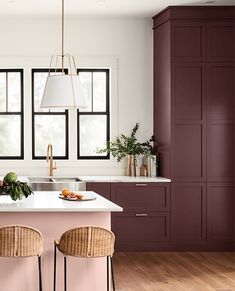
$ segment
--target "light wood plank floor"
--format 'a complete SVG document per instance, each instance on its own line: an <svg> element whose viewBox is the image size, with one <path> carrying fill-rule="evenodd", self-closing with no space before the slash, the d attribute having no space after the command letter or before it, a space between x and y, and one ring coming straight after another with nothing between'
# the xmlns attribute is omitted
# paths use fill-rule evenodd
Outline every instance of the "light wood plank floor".
<svg viewBox="0 0 235 291"><path fill-rule="evenodd" d="M114 266L116 286L116 291L235 291L235 252L158 252L154 253L116 253L114 256Z"/></svg>

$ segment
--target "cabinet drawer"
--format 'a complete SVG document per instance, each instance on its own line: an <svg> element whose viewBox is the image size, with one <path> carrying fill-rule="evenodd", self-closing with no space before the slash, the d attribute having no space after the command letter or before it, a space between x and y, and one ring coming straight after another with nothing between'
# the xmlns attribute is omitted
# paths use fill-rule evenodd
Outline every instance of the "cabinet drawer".
<svg viewBox="0 0 235 291"><path fill-rule="evenodd" d="M139 211L170 211L170 184L163 183L156 185L156 183L118 183L116 184L111 184L111 200L121 206L126 211L132 212Z"/></svg>
<svg viewBox="0 0 235 291"><path fill-rule="evenodd" d="M137 213L130 213L114 214L112 218L112 229L116 236L117 243L126 243L124 242L133 243L151 243L161 241L166 241L169 237L169 213Z"/></svg>

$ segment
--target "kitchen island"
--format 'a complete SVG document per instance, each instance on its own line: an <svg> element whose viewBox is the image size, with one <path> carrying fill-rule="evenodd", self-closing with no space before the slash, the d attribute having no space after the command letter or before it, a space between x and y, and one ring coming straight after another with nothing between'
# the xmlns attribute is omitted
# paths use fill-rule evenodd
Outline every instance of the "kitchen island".
<svg viewBox="0 0 235 291"><path fill-rule="evenodd" d="M32 195L23 201L17 202L13 202L6 196L0 196L0 227L12 224L20 224L34 227L42 232L44 239L44 249L42 257L43 291L49 291L53 290L53 253L54 239L60 238L61 234L68 229L84 225L94 225L106 228L111 230L111 212L121 212L122 208L92 191L85 191L81 193L95 196L96 200L86 201L66 201L59 198L59 191L48 192L42 191L37 191ZM77 290L82 291L104 291L106 287L106 258L87 259L68 257L68 290L73 291ZM36 258L0 258L0 291L27 291L38 290L38 274ZM57 275L57 291L63 291L63 257L59 252L58 256Z"/></svg>

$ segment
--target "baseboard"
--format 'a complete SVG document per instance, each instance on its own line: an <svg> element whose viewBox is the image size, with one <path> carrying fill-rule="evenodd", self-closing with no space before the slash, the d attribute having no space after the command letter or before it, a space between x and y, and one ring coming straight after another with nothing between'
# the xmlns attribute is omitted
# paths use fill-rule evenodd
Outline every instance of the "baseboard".
<svg viewBox="0 0 235 291"><path fill-rule="evenodd" d="M115 247L115 251L138 252L146 252L167 251L171 252L178 251L189 251L193 252L202 251L235 251L235 243L226 241L215 241L211 242L205 241L185 241L183 242L166 242L146 243L136 242L132 243L128 242L118 242Z"/></svg>

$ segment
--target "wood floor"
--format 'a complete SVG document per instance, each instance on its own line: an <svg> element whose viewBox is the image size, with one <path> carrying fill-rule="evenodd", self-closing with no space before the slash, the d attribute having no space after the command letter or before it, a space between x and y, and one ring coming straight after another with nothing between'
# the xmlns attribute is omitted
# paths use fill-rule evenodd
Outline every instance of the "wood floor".
<svg viewBox="0 0 235 291"><path fill-rule="evenodd" d="M235 252L221 252L217 253L213 252L203 252L199 253L189 252L158 252L156 253L116 253L114 257L115 278L116 284L116 291L210 291L214 290L219 291L235 291Z"/></svg>

